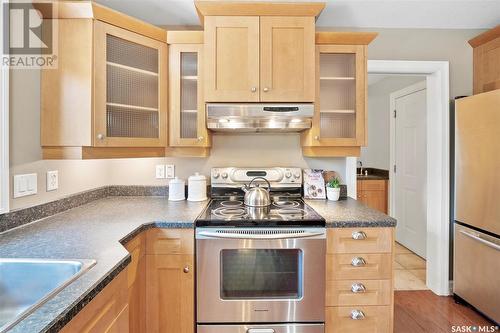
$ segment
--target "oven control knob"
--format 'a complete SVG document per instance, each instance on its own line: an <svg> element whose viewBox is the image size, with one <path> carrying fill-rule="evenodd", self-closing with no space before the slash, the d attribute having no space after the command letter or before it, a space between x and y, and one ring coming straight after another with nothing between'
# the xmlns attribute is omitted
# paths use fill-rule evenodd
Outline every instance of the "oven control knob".
<svg viewBox="0 0 500 333"><path fill-rule="evenodd" d="M219 178L220 175L219 172L215 172L213 176L214 180L215 179Z"/></svg>
<svg viewBox="0 0 500 333"><path fill-rule="evenodd" d="M285 177L288 178L292 177L292 173L289 171L285 173Z"/></svg>
<svg viewBox="0 0 500 333"><path fill-rule="evenodd" d="M225 171L223 174L222 172L222 177L223 179L227 179L228 177L228 175Z"/></svg>
<svg viewBox="0 0 500 333"><path fill-rule="evenodd" d="M301 178L300 177L300 172L299 174L298 172L294 174L294 178L297 179Z"/></svg>

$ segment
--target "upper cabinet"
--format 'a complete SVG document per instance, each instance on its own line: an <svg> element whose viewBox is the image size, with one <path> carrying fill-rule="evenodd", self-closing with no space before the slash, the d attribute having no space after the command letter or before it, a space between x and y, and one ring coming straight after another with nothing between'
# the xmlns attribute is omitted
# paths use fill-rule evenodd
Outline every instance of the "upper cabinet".
<svg viewBox="0 0 500 333"><path fill-rule="evenodd" d="M315 111L311 129L304 132L302 138L303 154L307 156L359 156L361 146L366 146L366 122L367 118L366 107L366 85L367 65L366 54L367 44L375 38L376 34L370 33L352 33L347 34L336 32L322 32L317 34L316 59L316 88Z"/></svg>
<svg viewBox="0 0 500 333"><path fill-rule="evenodd" d="M469 44L474 48L473 55L473 77L473 92L476 94L493 90L500 89L500 24L493 29L489 30L469 41Z"/></svg>
<svg viewBox="0 0 500 333"><path fill-rule="evenodd" d="M208 156L211 140L207 130L203 94L203 36L202 32L169 32L167 39L169 43L169 147L166 155L201 156Z"/></svg>
<svg viewBox="0 0 500 333"><path fill-rule="evenodd" d="M315 18L325 5L320 3L303 4L272 3L265 6L261 3L219 3L215 6L209 2L195 2L204 23L205 31L205 80L205 101L210 102L314 102L315 58Z"/></svg>
<svg viewBox="0 0 500 333"><path fill-rule="evenodd" d="M50 159L73 158L71 159L164 156L167 142L167 93L167 54L166 31L90 2L76 4L60 3L58 20L59 30L58 69L42 69L41 78L41 143L44 158Z"/></svg>

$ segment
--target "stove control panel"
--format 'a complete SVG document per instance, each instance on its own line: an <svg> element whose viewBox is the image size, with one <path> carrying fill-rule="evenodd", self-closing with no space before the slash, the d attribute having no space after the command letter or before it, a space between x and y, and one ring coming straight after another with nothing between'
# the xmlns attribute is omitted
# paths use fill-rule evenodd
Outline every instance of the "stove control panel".
<svg viewBox="0 0 500 333"><path fill-rule="evenodd" d="M211 168L211 185L217 187L221 187L242 186L249 183L253 179L257 177L262 177L266 179L271 183L271 187L300 187L302 184L302 172L301 168L287 167L259 168L246 168L229 167L225 168ZM256 179L255 182L265 184L265 181L261 179Z"/></svg>

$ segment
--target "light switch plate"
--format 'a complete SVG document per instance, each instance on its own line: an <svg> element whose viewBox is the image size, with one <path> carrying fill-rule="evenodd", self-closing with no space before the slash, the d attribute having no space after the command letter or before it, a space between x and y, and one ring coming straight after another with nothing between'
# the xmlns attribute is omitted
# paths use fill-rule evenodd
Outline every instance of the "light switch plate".
<svg viewBox="0 0 500 333"><path fill-rule="evenodd" d="M156 179L164 179L165 177L165 165L156 165Z"/></svg>
<svg viewBox="0 0 500 333"><path fill-rule="evenodd" d="M175 176L175 166L173 165L165 165L166 169L166 178L174 178Z"/></svg>
<svg viewBox="0 0 500 333"><path fill-rule="evenodd" d="M58 170L53 170L55 171L49 171L47 172L46 181L46 191L53 191L58 189Z"/></svg>
<svg viewBox="0 0 500 333"><path fill-rule="evenodd" d="M13 194L13 198L25 197L23 196L33 195L37 193L37 173L33 174L14 175Z"/></svg>

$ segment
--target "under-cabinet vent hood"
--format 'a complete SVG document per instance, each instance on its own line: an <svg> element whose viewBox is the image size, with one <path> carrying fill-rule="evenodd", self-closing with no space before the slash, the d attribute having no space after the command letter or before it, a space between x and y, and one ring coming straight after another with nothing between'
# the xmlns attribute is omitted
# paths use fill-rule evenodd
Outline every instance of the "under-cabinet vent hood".
<svg viewBox="0 0 500 333"><path fill-rule="evenodd" d="M207 119L207 128L213 131L238 132L298 132L310 128L314 111L314 103L294 104L274 104L252 103L246 104L224 103L206 103Z"/></svg>

